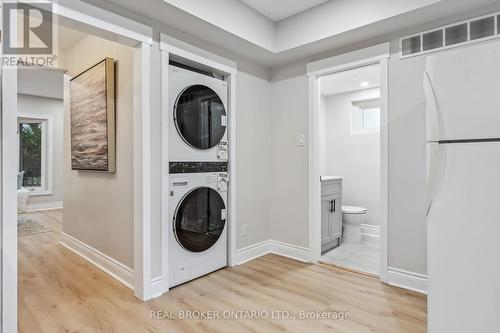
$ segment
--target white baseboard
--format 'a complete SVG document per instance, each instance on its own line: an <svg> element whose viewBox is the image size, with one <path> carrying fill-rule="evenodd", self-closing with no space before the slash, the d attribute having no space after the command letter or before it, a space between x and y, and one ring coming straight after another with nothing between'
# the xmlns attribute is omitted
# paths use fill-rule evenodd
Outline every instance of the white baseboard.
<svg viewBox="0 0 500 333"><path fill-rule="evenodd" d="M310 254L308 248L303 247L290 244L273 240L269 240L270 244L270 252L276 254L293 259L304 262L309 262Z"/></svg>
<svg viewBox="0 0 500 333"><path fill-rule="evenodd" d="M414 291L425 294L427 294L427 276L417 273L395 268L388 267L387 272L388 279L387 284L391 285Z"/></svg>
<svg viewBox="0 0 500 333"><path fill-rule="evenodd" d="M236 251L236 264L239 265L255 259L264 255L270 253L270 241L262 241L264 242L257 243L241 249Z"/></svg>
<svg viewBox="0 0 500 333"><path fill-rule="evenodd" d="M371 225L367 224L362 224L361 227L361 234L362 236L375 237L380 237L380 226Z"/></svg>
<svg viewBox="0 0 500 333"><path fill-rule="evenodd" d="M162 276L159 276L151 279L151 293L152 297L150 298L155 298L159 297L168 291L168 286L164 285Z"/></svg>
<svg viewBox="0 0 500 333"><path fill-rule="evenodd" d="M309 262L309 250L306 248L290 244L272 240L267 240L241 249L236 251L236 260L237 266L267 254L272 253L280 255L286 257L304 262Z"/></svg>
<svg viewBox="0 0 500 333"><path fill-rule="evenodd" d="M27 207L27 212L32 212L50 210L58 209L62 209L63 207L63 202L50 202L46 203L30 204Z"/></svg>
<svg viewBox="0 0 500 333"><path fill-rule="evenodd" d="M129 288L133 290L134 280L134 273L132 269L88 245L67 234L61 232L61 237L60 244L82 257L114 278Z"/></svg>

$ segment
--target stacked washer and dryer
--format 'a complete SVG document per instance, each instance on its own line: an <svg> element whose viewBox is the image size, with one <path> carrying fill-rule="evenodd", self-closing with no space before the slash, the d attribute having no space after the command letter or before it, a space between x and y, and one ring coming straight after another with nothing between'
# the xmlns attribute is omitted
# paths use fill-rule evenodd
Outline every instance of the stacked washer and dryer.
<svg viewBox="0 0 500 333"><path fill-rule="evenodd" d="M179 64L170 63L169 83L169 181L169 256L170 288L227 266L227 194L229 178L228 173L227 109L227 83L206 73L189 69Z"/></svg>

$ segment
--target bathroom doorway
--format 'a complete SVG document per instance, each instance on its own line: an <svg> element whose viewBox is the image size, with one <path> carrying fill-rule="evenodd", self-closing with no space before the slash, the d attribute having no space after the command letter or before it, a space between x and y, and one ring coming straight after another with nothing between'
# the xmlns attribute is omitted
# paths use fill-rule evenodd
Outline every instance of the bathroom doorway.
<svg viewBox="0 0 500 333"><path fill-rule="evenodd" d="M388 46L382 45L372 51L377 52L387 50L376 57L365 58L366 50L324 60L308 65L310 94L310 176L309 180L310 232L310 251L314 261L373 276L386 282L387 260L387 149L387 70ZM352 62L344 61L353 58Z"/></svg>
<svg viewBox="0 0 500 333"><path fill-rule="evenodd" d="M320 151L319 155L322 193L322 202L336 194L335 211L326 205L322 205L322 251L321 262L347 268L377 276L379 275L380 251L380 122L380 64L375 64L322 76L320 80ZM335 213L339 218L330 218Z"/></svg>

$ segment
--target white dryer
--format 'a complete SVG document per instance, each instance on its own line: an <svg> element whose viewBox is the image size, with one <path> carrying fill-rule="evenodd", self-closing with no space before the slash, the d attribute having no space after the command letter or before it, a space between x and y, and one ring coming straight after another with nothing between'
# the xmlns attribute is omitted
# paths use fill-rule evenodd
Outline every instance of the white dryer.
<svg viewBox="0 0 500 333"><path fill-rule="evenodd" d="M216 78L186 69L170 65L169 90L169 123L170 161L180 162L187 161L227 161L228 157L227 128L227 82Z"/></svg>
<svg viewBox="0 0 500 333"><path fill-rule="evenodd" d="M212 172L214 173L178 174L170 175L169 224L168 232L169 242L169 286L172 287L183 283L227 266L227 180L227 173Z"/></svg>

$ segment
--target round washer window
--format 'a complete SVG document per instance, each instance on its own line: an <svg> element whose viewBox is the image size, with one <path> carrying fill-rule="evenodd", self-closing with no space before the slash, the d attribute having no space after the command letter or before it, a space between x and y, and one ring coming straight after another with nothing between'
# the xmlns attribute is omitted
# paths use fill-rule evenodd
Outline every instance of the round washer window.
<svg viewBox="0 0 500 333"><path fill-rule="evenodd" d="M220 237L224 229L226 220L225 213L225 205L220 195L213 189L204 187L195 189L186 195L179 205L175 215L174 228L174 233L179 244L188 251L195 252L202 252L207 250L213 246Z"/></svg>
<svg viewBox="0 0 500 333"><path fill-rule="evenodd" d="M223 103L215 91L208 87L201 85L193 85L182 92L179 96L176 102L175 115L175 122L178 132L187 143L193 147L198 149L205 150L215 147L224 136L226 129L226 112Z"/></svg>

